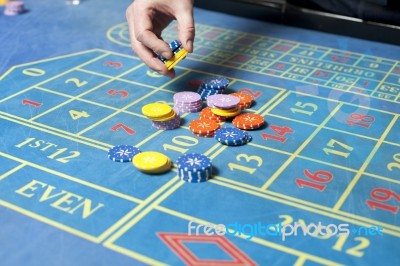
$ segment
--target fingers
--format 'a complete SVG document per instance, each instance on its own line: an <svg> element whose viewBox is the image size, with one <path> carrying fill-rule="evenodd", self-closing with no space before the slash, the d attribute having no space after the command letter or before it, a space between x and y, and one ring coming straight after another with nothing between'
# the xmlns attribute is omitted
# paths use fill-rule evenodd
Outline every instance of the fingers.
<svg viewBox="0 0 400 266"><path fill-rule="evenodd" d="M176 14L176 18L178 23L179 34L179 38L182 43L183 47L189 52L193 52L193 45L195 34L195 30L193 14L193 7L192 5L188 5L183 7L183 10L182 10Z"/></svg>
<svg viewBox="0 0 400 266"><path fill-rule="evenodd" d="M140 10L134 11L134 15L133 19L134 23L133 25L135 34L135 39L156 53L162 55L163 57L168 59L172 57L172 52L169 47L168 44L159 38L157 36L154 30L154 28L150 12L149 10Z"/></svg>
<svg viewBox="0 0 400 266"><path fill-rule="evenodd" d="M136 34L136 30L135 25L142 23L136 21L139 19L143 19L141 15L137 15L134 11L133 5L130 5L127 10L126 14L131 42L131 46L134 51L141 60L149 67L153 70L165 76L173 78L175 75L175 70L167 70L165 64L160 61L154 54L153 49L157 52L161 49L157 49L153 44L146 41L143 43L140 41L149 38L152 40L156 39L159 45L161 41L161 46L166 45L167 51L171 54L168 58L172 56L169 46L155 35L155 33L147 32L149 33ZM147 21L143 27L148 27L148 23ZM138 27L140 31L142 27ZM163 52L163 57L165 54ZM136 37L139 36L139 38Z"/></svg>
<svg viewBox="0 0 400 266"><path fill-rule="evenodd" d="M172 70L168 70L164 63L154 56L154 53L145 46L140 43L136 43L134 46L134 50L140 59L149 67L153 70L165 76L172 78L175 76L175 72L172 68Z"/></svg>
<svg viewBox="0 0 400 266"><path fill-rule="evenodd" d="M153 0L154 1L140 0L135 0L128 8L126 12L132 48L140 59L153 70L163 75L172 77L176 74L174 70L168 71L165 65L153 54L156 53L169 60L173 55L171 50L168 44L162 40L160 36L163 29L174 19L178 21L179 39L182 43L182 46L189 52L193 52L193 44L195 32L193 13L193 0L184 0L177 2L173 0L169 1Z"/></svg>

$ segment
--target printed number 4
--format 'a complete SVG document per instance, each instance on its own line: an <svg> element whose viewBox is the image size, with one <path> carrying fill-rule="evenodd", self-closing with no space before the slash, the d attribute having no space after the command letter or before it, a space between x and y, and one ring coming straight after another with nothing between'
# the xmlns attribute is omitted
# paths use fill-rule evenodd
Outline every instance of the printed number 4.
<svg viewBox="0 0 400 266"><path fill-rule="evenodd" d="M83 111L70 110L69 113L72 119L75 120L79 119L80 118L84 117L86 118L90 116L87 112Z"/></svg>

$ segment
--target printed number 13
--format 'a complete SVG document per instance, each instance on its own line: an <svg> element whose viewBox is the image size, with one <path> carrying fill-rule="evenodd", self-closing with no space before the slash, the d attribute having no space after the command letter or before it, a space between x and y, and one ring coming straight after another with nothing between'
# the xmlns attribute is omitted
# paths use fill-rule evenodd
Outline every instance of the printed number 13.
<svg viewBox="0 0 400 266"><path fill-rule="evenodd" d="M256 161L257 165L257 167L260 167L261 166L263 162L261 157L257 156L250 156L246 154L238 154L240 155L236 156L236 160L240 162L243 158L248 163L252 161ZM228 165L231 171L238 170L246 172L250 174L252 174L258 169L245 166L238 164L233 163L229 163Z"/></svg>

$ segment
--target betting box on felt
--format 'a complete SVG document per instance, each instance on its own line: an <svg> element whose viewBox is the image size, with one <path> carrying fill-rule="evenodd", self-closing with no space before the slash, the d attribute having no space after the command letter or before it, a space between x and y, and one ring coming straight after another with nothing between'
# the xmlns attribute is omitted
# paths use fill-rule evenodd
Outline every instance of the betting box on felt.
<svg viewBox="0 0 400 266"><path fill-rule="evenodd" d="M0 16L0 74L0 257L3 265L159 265L398 265L400 261L398 251L400 232L399 216L400 198L400 50L398 46L262 22L195 8L196 36L193 52L175 66L176 78L169 79L152 71L131 52L124 12L129 2L83 1L77 6L66 6L63 0L48 5L43 1L25 1L28 12L14 17ZM174 93L185 91L196 91L202 81L213 77L224 77L230 81L227 93L240 92L254 96L254 103L246 112L261 115L267 124L250 132L253 141L237 147L223 145L214 139L196 136L189 129L189 123L198 118L198 113L185 113L180 128L172 130L156 130L141 112L143 105L160 101L172 105ZM107 157L108 149L121 144L129 144L143 151L159 152L168 156L174 164L181 155L192 153L202 154L212 159L213 177L206 182L194 184L179 180L175 168L163 174L151 175L140 172L130 163L114 162ZM171 24L162 35L167 42L178 38L177 24Z"/></svg>

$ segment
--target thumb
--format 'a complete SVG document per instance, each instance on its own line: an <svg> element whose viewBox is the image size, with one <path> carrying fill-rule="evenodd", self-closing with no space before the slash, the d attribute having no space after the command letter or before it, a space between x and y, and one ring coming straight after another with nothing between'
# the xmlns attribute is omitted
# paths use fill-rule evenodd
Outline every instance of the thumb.
<svg viewBox="0 0 400 266"><path fill-rule="evenodd" d="M195 33L195 29L193 15L192 10L183 10L177 17L178 26L179 34L179 39L182 43L183 48L184 48L190 53L194 52L193 51L193 45Z"/></svg>

